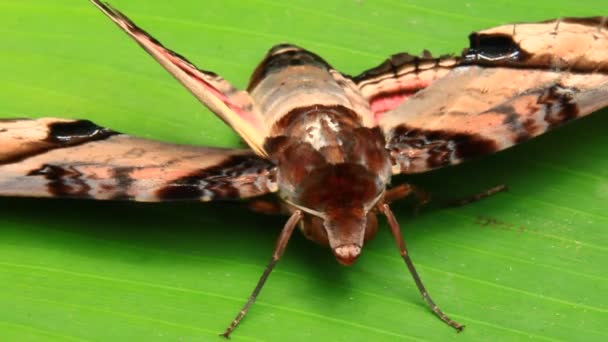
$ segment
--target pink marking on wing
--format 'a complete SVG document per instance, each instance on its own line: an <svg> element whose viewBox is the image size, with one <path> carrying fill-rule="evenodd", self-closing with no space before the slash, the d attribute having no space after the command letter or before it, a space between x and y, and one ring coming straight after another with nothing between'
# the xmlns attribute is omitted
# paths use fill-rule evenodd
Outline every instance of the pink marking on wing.
<svg viewBox="0 0 608 342"><path fill-rule="evenodd" d="M396 107L400 104L407 98L411 96L411 94L392 94L394 95L389 95L375 99L371 103L371 108L375 115L376 119L377 119L379 115Z"/></svg>
<svg viewBox="0 0 608 342"><path fill-rule="evenodd" d="M195 79L204 87L226 105L240 117L254 127L261 129L260 123L251 112L243 111L239 105L234 104L232 100L225 95L194 72L192 70L200 71L190 65L186 64L182 59L178 58L171 54L167 50L163 50L165 56L183 71L191 77Z"/></svg>
<svg viewBox="0 0 608 342"><path fill-rule="evenodd" d="M420 90L425 88L431 83L417 79L416 81L405 85L399 84L401 86L391 89L383 90L371 98L370 103L371 110L374 114L374 119L377 124L382 117L383 114L395 108L405 101L410 97Z"/></svg>

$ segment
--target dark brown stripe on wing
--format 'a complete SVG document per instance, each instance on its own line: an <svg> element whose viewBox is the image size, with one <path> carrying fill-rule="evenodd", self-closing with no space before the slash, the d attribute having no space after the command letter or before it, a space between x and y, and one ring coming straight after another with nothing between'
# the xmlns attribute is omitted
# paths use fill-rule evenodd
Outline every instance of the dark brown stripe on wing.
<svg viewBox="0 0 608 342"><path fill-rule="evenodd" d="M452 56L446 55L438 57L433 57L429 52L425 50L420 57L406 53L400 53L393 55L376 67L368 70L353 78L356 83L365 82L365 86L374 85L388 78L398 78L407 74L416 73L436 68L443 68L450 69L458 64L458 58ZM405 72L401 71L406 68Z"/></svg>
<svg viewBox="0 0 608 342"><path fill-rule="evenodd" d="M131 174L137 167L118 167L112 170L112 178L115 180L116 184L112 189L107 188L104 190L113 192L115 194L110 198L113 200L132 200L133 196L129 195L129 191L131 187L135 182Z"/></svg>
<svg viewBox="0 0 608 342"><path fill-rule="evenodd" d="M394 129L390 135L390 139L387 144L387 148L395 162L402 165L406 168L403 172L407 172L407 165L416 162L415 158L426 158L426 163L428 168L435 168L455 164L455 160L464 160L473 158L496 152L499 148L498 144L493 140L481 136L476 134L469 134L444 130L432 130L420 129L403 125L399 125Z"/></svg>
<svg viewBox="0 0 608 342"><path fill-rule="evenodd" d="M544 119L549 125L549 129L552 129L560 125L576 118L580 115L580 110L577 104L573 101L574 95L580 91L577 89L564 87L560 85L555 85L545 90L539 97L538 103L545 106L545 115Z"/></svg>
<svg viewBox="0 0 608 342"><path fill-rule="evenodd" d="M242 156L236 155L228 158L223 162L214 166L197 170L188 175L172 181L156 191L156 195L161 200L179 200L200 199L205 200L219 199L226 200L237 199L241 197L238 185L242 183L250 184L255 183L255 179L243 179L243 177L270 177L265 174L272 167L271 163L256 156Z"/></svg>
<svg viewBox="0 0 608 342"><path fill-rule="evenodd" d="M0 165L7 164L16 163L24 160L47 152L51 150L75 146L95 141L103 140L120 133L114 131L103 127L98 126L87 120L77 120L79 121L57 122L51 123L47 126L48 130L47 137L41 141L24 141L24 143L32 147L15 154L0 155Z"/></svg>
<svg viewBox="0 0 608 342"><path fill-rule="evenodd" d="M309 65L328 70L333 68L322 58L311 52L296 46L288 44L281 44L271 48L262 62L258 66L252 74L247 90L250 92L270 73L279 71L284 68L296 66Z"/></svg>
<svg viewBox="0 0 608 342"><path fill-rule="evenodd" d="M468 133L475 126L467 127L461 127L462 131L457 131L458 125L453 129L436 130L400 125L391 131L387 147L391 154L395 165L398 165L403 173L422 171L460 163L464 161L492 153L526 141L543 133L575 119L584 114L576 101L579 89L566 87L557 84L550 87L525 92L511 101L507 102L471 117L470 122L475 123L477 118L483 122L485 114L498 118L502 121L494 126L481 126L481 130L476 133Z"/></svg>
<svg viewBox="0 0 608 342"><path fill-rule="evenodd" d="M486 112L479 114L483 115L487 113L494 115L501 114L505 116L503 123L508 129L511 134L513 144L518 144L526 141L536 136L577 118L580 116L580 109L574 100L575 95L580 92L580 89L564 87L561 85L557 84L550 87L525 93L520 96L525 97L531 96L536 99L535 104L524 108L520 108L521 113L511 104L507 103L493 108ZM537 112L544 113L542 117L532 115Z"/></svg>
<svg viewBox="0 0 608 342"><path fill-rule="evenodd" d="M399 67L403 65L411 63L415 63L419 58L419 57L405 53L399 53L391 56L379 65L364 72L357 76L352 79L357 83L364 80L373 78L387 74L397 76L397 72Z"/></svg>
<svg viewBox="0 0 608 342"><path fill-rule="evenodd" d="M54 196L58 197L91 198L89 192L91 188L83 178L81 173L74 168L59 166L60 165L45 164L38 169L30 171L26 176L43 176L48 181L47 186L48 191Z"/></svg>

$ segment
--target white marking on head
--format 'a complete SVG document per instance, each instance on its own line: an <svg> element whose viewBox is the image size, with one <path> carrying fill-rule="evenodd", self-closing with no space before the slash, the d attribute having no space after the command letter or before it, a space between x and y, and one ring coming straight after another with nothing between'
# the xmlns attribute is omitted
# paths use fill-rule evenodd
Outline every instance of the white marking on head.
<svg viewBox="0 0 608 342"><path fill-rule="evenodd" d="M325 120L329 128L335 132L339 132L340 128L339 124L335 121L334 121L332 117L326 117Z"/></svg>
<svg viewBox="0 0 608 342"><path fill-rule="evenodd" d="M341 128L338 122L332 118L328 116L319 116L309 122L306 128L306 134L302 141L310 143L315 149L319 150L326 146L330 146L334 141L329 141L325 138L332 133L338 133ZM342 145L340 141L338 141L338 145Z"/></svg>

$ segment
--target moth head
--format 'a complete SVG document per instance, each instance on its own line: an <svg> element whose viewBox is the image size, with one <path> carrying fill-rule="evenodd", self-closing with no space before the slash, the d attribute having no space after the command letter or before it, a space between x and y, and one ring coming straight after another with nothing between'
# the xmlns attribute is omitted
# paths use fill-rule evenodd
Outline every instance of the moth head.
<svg viewBox="0 0 608 342"><path fill-rule="evenodd" d="M351 265L358 257L365 242L373 237L377 229L377 221L375 212L358 206L342 208L325 212L316 212L309 209L297 206L306 213L301 223L301 229L306 237L320 244L330 247L338 262L344 265Z"/></svg>
<svg viewBox="0 0 608 342"><path fill-rule="evenodd" d="M383 195L386 185L374 174L361 165L355 164L337 164L312 172L302 185L303 190L295 200L287 202L306 213L301 223L301 229L306 237L316 242L330 247L338 261L346 266L352 264L360 254L365 241L371 238L377 230L377 224L376 215L373 209Z"/></svg>

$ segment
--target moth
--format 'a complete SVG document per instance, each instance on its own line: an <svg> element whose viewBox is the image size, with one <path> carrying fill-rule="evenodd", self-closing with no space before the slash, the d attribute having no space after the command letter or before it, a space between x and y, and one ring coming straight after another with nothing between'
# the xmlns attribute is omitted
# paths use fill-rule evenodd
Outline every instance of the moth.
<svg viewBox="0 0 608 342"><path fill-rule="evenodd" d="M420 57L402 53L391 56L385 62L354 77L341 73L316 54L290 44L273 46L253 73L247 89L241 91L216 74L199 69L182 56L170 50L113 7L98 0L90 0L202 102L241 136L249 149L228 149L170 144L125 135L86 120L46 119L0 119L0 196L59 197L105 200L145 201L171 201L178 200L209 201L248 199L276 192L277 202L252 202L259 211L289 214L272 256L250 298L223 334L228 337L247 313L282 254L296 226L310 240L329 247L340 264L350 265L357 259L364 245L378 230L377 215L385 215L401 255L425 301L440 319L460 332L464 326L444 314L428 294L410 258L398 224L390 208L390 202L418 192L411 184L389 187L393 175L419 173L453 165L511 147L608 105L608 18L572 18L500 26L470 34L470 46L459 55L435 57L425 51Z"/></svg>

